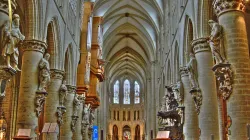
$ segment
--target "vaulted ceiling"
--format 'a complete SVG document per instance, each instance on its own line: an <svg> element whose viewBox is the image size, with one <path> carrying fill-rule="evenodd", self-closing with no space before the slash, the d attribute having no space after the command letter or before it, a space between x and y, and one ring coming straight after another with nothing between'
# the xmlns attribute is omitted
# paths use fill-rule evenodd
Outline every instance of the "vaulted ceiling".
<svg viewBox="0 0 250 140"><path fill-rule="evenodd" d="M138 79L140 83L144 84L146 80L146 75L150 75L150 69L151 63L155 58L155 53L157 46L157 42L159 34L160 26L163 13L163 0L96 0L94 7L94 16L103 16L103 56L105 60L109 62L106 67L104 71L108 72L108 77L111 81L115 80L119 77L126 75L134 77Z"/></svg>

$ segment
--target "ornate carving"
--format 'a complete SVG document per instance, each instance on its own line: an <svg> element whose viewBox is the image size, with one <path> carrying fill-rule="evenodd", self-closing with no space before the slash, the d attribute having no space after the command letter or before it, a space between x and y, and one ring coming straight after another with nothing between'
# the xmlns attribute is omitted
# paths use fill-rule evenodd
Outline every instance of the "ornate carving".
<svg viewBox="0 0 250 140"><path fill-rule="evenodd" d="M37 40L25 40L22 49L23 47L23 51L37 51L43 53L44 53L46 48L47 48L47 44L44 42Z"/></svg>
<svg viewBox="0 0 250 140"><path fill-rule="evenodd" d="M71 94L75 94L76 92L76 86L68 85L66 85L68 90L68 93Z"/></svg>
<svg viewBox="0 0 250 140"><path fill-rule="evenodd" d="M72 119L71 128L74 133L75 129L75 125L77 122L78 117L79 119L78 113L79 107L82 103L82 101L83 103L85 99L85 95L81 95L75 94L74 100L73 103L73 114Z"/></svg>
<svg viewBox="0 0 250 140"><path fill-rule="evenodd" d="M159 111L157 115L159 120L158 119L159 126L159 130L166 130L170 131L170 138L176 140L181 140L183 139L183 135L182 133L183 129L184 111L184 107L180 106L179 107L178 100L181 104L180 95L180 82L178 82L174 85L170 86L166 86L168 93L162 98L164 99L161 110Z"/></svg>
<svg viewBox="0 0 250 140"><path fill-rule="evenodd" d="M88 127L90 123L89 124L90 109L90 104L86 105L88 104L85 104L83 110L83 116L81 124L82 124L82 131L81 129L83 137L84 138L86 139L88 136L87 137L88 133L87 130L88 132Z"/></svg>
<svg viewBox="0 0 250 140"><path fill-rule="evenodd" d="M177 84L172 85L172 89L176 100L177 100L179 106L183 104L183 100L184 96L180 90L181 86L180 80L179 82L175 83Z"/></svg>
<svg viewBox="0 0 250 140"><path fill-rule="evenodd" d="M72 116L71 127L72 132L75 132L76 127L75 129L77 121L79 117L77 116Z"/></svg>
<svg viewBox="0 0 250 140"><path fill-rule="evenodd" d="M38 118L43 110L44 105L47 94L46 92L36 92L36 98L35 102L36 108L35 110L36 112Z"/></svg>
<svg viewBox="0 0 250 140"><path fill-rule="evenodd" d="M88 127L93 128L94 121L95 117L95 113L94 115L95 110L93 109L90 110L89 122L90 126Z"/></svg>
<svg viewBox="0 0 250 140"><path fill-rule="evenodd" d="M20 19L19 15L15 14L13 16L13 21L11 26L8 21L4 24L3 33L3 40L2 45L3 43L2 55L5 59L7 67L9 67L15 69L16 71L20 71L20 69L18 67L18 60L19 54L18 47L19 47L21 42L25 39L25 36L20 32L19 25L20 25L19 23ZM10 29L10 25L11 27L11 32Z"/></svg>
<svg viewBox="0 0 250 140"><path fill-rule="evenodd" d="M223 13L230 11L234 11L236 10L244 12L245 10L245 3L244 1L246 0L214 0L213 4L212 4L216 14L218 15L216 16L220 16Z"/></svg>
<svg viewBox="0 0 250 140"><path fill-rule="evenodd" d="M232 64L220 64L215 66L214 65L213 70L214 72L217 80L219 83L219 92L220 96L222 96L224 100L227 100L230 96L232 94L233 86L232 87L233 79L233 73L231 69L230 70L230 65Z"/></svg>
<svg viewBox="0 0 250 140"><path fill-rule="evenodd" d="M195 75L194 68L194 64L196 61L195 57L193 53L190 53L190 60L185 68L184 66L183 68L185 69L186 67L186 71L188 71L189 79L191 85L191 89L193 90L197 89L198 90L199 88L198 81Z"/></svg>
<svg viewBox="0 0 250 140"><path fill-rule="evenodd" d="M57 120L58 125L61 126L63 123L63 116L66 112L66 107L62 106L58 106L60 107L57 107L57 111L56 111L58 119Z"/></svg>
<svg viewBox="0 0 250 140"><path fill-rule="evenodd" d="M90 108L91 110L90 105L89 103L88 105L86 104L85 103L83 111L83 115L82 124L83 124L89 125L90 123L89 122Z"/></svg>
<svg viewBox="0 0 250 140"><path fill-rule="evenodd" d="M61 85L60 89L59 90L59 104L62 108L64 105L64 101L67 94L67 91L66 80L64 80Z"/></svg>
<svg viewBox="0 0 250 140"><path fill-rule="evenodd" d="M46 92L45 88L47 87L48 82L50 82L50 68L48 60L49 60L50 56L47 52L44 57L44 58L41 59L39 63L39 70L40 68L39 75L39 83L38 92Z"/></svg>
<svg viewBox="0 0 250 140"><path fill-rule="evenodd" d="M85 98L85 94L80 95L76 94L75 95L73 103L73 116L78 116L78 113L79 107L84 101L86 97Z"/></svg>
<svg viewBox="0 0 250 140"><path fill-rule="evenodd" d="M4 80L8 80L14 76L17 72L15 69L7 67L8 66L0 66L0 79Z"/></svg>
<svg viewBox="0 0 250 140"><path fill-rule="evenodd" d="M50 74L51 79L58 79L62 80L64 76L64 71L56 69L50 69L50 72L51 76Z"/></svg>
<svg viewBox="0 0 250 140"><path fill-rule="evenodd" d="M196 53L204 51L210 51L210 48L208 42L208 38L198 38L200 39L193 40L191 44L192 44L193 47L194 45L193 49L194 53Z"/></svg>
<svg viewBox="0 0 250 140"><path fill-rule="evenodd" d="M197 113L199 116L201 105L202 105L202 101L203 97L202 98L201 90L199 89L192 89L190 92L194 101Z"/></svg>
<svg viewBox="0 0 250 140"><path fill-rule="evenodd" d="M209 38L209 42L208 40L214 59L215 57L216 64L219 64L224 62L225 60L222 56L220 52L221 47L220 46L221 43L220 43L222 36L222 26L215 22L216 21L210 20L209 19L209 24L212 29L211 30L211 34Z"/></svg>
<svg viewBox="0 0 250 140"><path fill-rule="evenodd" d="M7 14L9 13L8 2L8 0L0 0L0 11L1 11ZM14 11L16 8L17 4L15 0L11 0L11 3L12 9L15 9L11 11Z"/></svg>

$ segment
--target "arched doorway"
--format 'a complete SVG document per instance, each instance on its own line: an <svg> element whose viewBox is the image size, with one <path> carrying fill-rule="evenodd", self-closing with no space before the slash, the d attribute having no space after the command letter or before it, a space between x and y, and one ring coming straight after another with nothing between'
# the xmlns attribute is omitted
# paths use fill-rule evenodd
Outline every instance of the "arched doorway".
<svg viewBox="0 0 250 140"><path fill-rule="evenodd" d="M115 124L113 127L113 133L112 140L118 140L118 128Z"/></svg>
<svg viewBox="0 0 250 140"><path fill-rule="evenodd" d="M135 140L140 140L140 126L138 124L135 129Z"/></svg>
<svg viewBox="0 0 250 140"><path fill-rule="evenodd" d="M127 125L123 127L123 140L131 140L131 128Z"/></svg>

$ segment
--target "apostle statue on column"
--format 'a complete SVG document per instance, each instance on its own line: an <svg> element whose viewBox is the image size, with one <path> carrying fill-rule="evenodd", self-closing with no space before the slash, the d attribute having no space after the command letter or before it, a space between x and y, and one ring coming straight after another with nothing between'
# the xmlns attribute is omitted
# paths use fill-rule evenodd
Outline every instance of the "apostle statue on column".
<svg viewBox="0 0 250 140"><path fill-rule="evenodd" d="M208 40L214 59L215 57L216 64L219 64L224 62L225 60L222 56L220 52L220 41L222 37L222 29L221 25L220 25L216 22L212 20L209 20L208 22L211 28L211 33L209 37L209 42Z"/></svg>
<svg viewBox="0 0 250 140"><path fill-rule="evenodd" d="M66 80L64 80L61 85L61 86L59 90L59 102L60 106L64 106L64 101L67 94L67 91Z"/></svg>
<svg viewBox="0 0 250 140"><path fill-rule="evenodd" d="M91 122L89 122L90 110L90 104L87 105L86 103L83 110L83 116L82 123L86 125L87 125Z"/></svg>
<svg viewBox="0 0 250 140"><path fill-rule="evenodd" d="M3 40L2 45L3 43L2 55L5 59L6 61L7 67L15 69L16 71L20 71L20 69L18 67L18 60L19 54L18 47L20 44L25 38L25 36L21 33L19 27L20 25L19 20L20 22L20 18L18 14L14 14L13 16L13 20L12 25L8 22L5 23L3 31ZM10 26L11 26L11 30L10 31Z"/></svg>
<svg viewBox="0 0 250 140"><path fill-rule="evenodd" d="M190 60L187 65L187 67L189 78L191 85L191 89L198 89L199 88L197 80L195 76L194 69L194 61L196 60L194 54L192 53L190 53Z"/></svg>
<svg viewBox="0 0 250 140"><path fill-rule="evenodd" d="M39 83L38 92L46 92L45 88L47 87L48 82L50 82L50 69L49 62L50 54L46 53L44 57L44 58L41 59L39 63L39 67L40 71L39 76Z"/></svg>

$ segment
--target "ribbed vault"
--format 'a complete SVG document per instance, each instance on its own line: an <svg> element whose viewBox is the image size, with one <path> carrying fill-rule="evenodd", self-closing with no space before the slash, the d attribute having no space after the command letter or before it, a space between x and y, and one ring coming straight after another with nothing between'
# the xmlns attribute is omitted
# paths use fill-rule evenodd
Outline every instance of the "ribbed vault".
<svg viewBox="0 0 250 140"><path fill-rule="evenodd" d="M155 54L160 26L161 21L162 17L162 4L162 0L99 0L95 0L94 11L94 16L103 16L103 32L104 38L103 49L103 55L104 59L108 62L105 69L107 78L110 80L109 83L113 83L117 78L126 76L135 77L139 82L143 84L142 86L145 87L146 81L146 75L150 75L150 67L151 63L155 58Z"/></svg>

